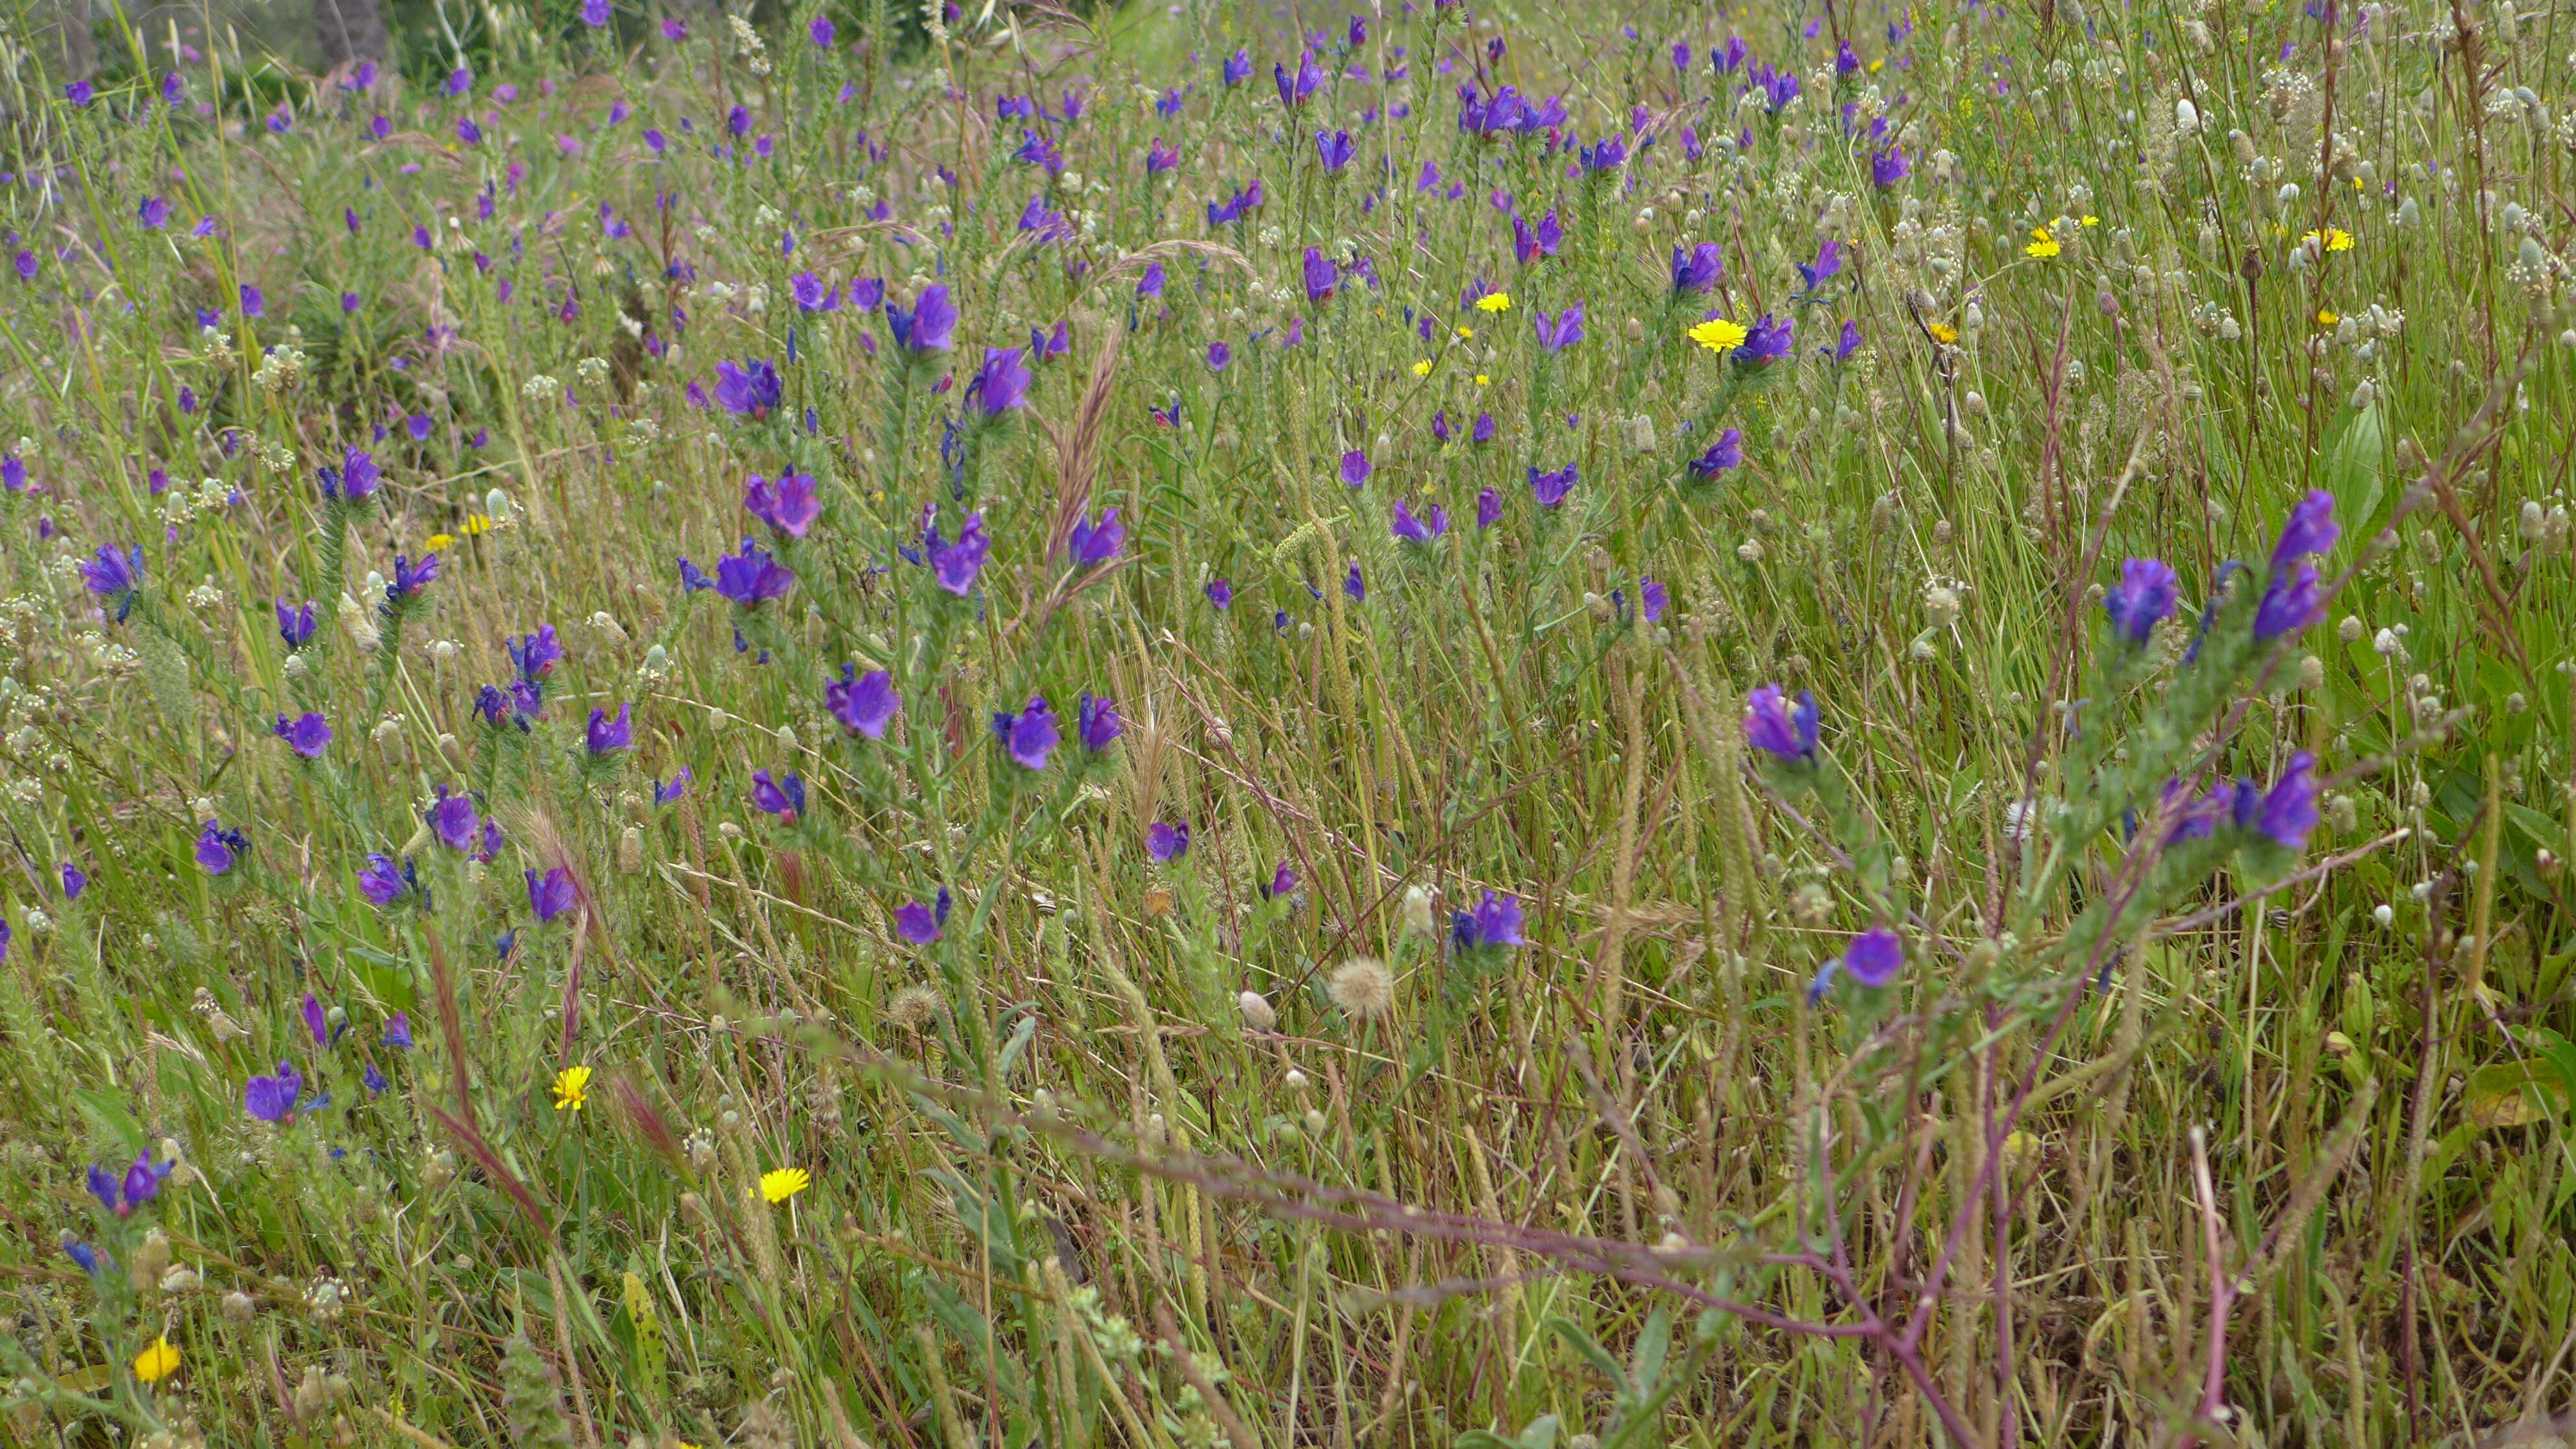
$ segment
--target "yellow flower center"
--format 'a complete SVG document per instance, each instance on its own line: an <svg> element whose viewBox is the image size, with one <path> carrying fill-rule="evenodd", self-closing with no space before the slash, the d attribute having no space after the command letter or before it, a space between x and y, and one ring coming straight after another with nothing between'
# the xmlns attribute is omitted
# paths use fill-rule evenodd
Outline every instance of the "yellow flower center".
<svg viewBox="0 0 2576 1449"><path fill-rule="evenodd" d="M554 1079L553 1088L555 1110L579 1112L586 1104L588 1085L592 1076L592 1069L586 1066L571 1066L561 1070Z"/></svg>

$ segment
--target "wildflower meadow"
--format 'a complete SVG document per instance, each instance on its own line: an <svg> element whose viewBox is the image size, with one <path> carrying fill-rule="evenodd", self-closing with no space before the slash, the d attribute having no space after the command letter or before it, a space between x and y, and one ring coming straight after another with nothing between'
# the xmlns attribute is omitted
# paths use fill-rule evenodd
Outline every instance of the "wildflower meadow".
<svg viewBox="0 0 2576 1449"><path fill-rule="evenodd" d="M328 0L197 10L37 0L0 39L0 1441L31 1445L848 1449L2559 1444L2576 1435L2576 541L2576 27L2536 0L1865 0L1643 5L1009 0Z"/></svg>

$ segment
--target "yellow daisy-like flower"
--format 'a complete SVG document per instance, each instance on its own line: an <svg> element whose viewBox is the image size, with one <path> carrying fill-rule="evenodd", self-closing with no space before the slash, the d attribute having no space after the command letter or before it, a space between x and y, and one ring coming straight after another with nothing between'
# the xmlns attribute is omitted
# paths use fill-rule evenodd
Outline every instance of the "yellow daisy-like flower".
<svg viewBox="0 0 2576 1449"><path fill-rule="evenodd" d="M2058 257L2062 251L2062 245L2044 227L2033 230L2033 240L2022 249L2027 257L2043 260Z"/></svg>
<svg viewBox="0 0 2576 1449"><path fill-rule="evenodd" d="M1412 374L1418 378L1427 377L1432 370L1432 362L1427 359L1420 359L1412 367Z"/></svg>
<svg viewBox="0 0 2576 1449"><path fill-rule="evenodd" d="M2315 318L2317 325L2321 327L2331 327L2336 325L2342 320L2340 314L2330 309L2320 309Z"/></svg>
<svg viewBox="0 0 2576 1449"><path fill-rule="evenodd" d="M2099 221L2098 215L2086 214L2080 218L2080 225L2089 228L2097 225Z"/></svg>
<svg viewBox="0 0 2576 1449"><path fill-rule="evenodd" d="M810 1173L801 1167L786 1167L765 1172L760 1179L760 1190L764 1201L773 1205L783 1202L807 1189L811 1184Z"/></svg>
<svg viewBox="0 0 2576 1449"><path fill-rule="evenodd" d="M1749 334L1743 325L1728 319L1715 318L1702 321L1689 328L1686 335L1690 340L1715 353L1722 354L1742 345Z"/></svg>
<svg viewBox="0 0 2576 1449"><path fill-rule="evenodd" d="M2339 228L2329 227L2319 231L2313 230L2305 234L2303 241L2320 246L2325 252L2341 252L2351 250L2354 245L2354 239L2349 233Z"/></svg>
<svg viewBox="0 0 2576 1449"><path fill-rule="evenodd" d="M1489 293L1478 299L1475 305L1477 310L1491 314L1499 314L1507 311L1512 307L1511 299L1506 292L1497 291Z"/></svg>
<svg viewBox="0 0 2576 1449"><path fill-rule="evenodd" d="M1475 375L1474 380L1475 385L1481 388L1489 385L1490 379L1487 374L1480 373Z"/></svg>
<svg viewBox="0 0 2576 1449"><path fill-rule="evenodd" d="M553 1083L555 1110L579 1112L586 1104L588 1088L593 1072L588 1066L577 1065L564 1068L558 1072Z"/></svg>
<svg viewBox="0 0 2576 1449"><path fill-rule="evenodd" d="M489 531L493 525L490 516L480 513L469 513L461 523L459 529L461 534L468 537L479 536Z"/></svg>
<svg viewBox="0 0 2576 1449"><path fill-rule="evenodd" d="M1945 346L1955 344L1959 335L1957 328L1947 323L1934 322L1930 324L1927 329L1934 339Z"/></svg>
<svg viewBox="0 0 2576 1449"><path fill-rule="evenodd" d="M454 545L457 538L447 533L441 532L429 536L423 543L424 549L431 552L442 551Z"/></svg>
<svg viewBox="0 0 2576 1449"><path fill-rule="evenodd" d="M1454 329L1456 337L1460 340L1472 340L1475 335L1473 328L1465 325L1459 325Z"/></svg>
<svg viewBox="0 0 2576 1449"><path fill-rule="evenodd" d="M133 1361L132 1368L137 1379L144 1384L155 1383L175 1373L180 1365L181 1352L163 1336L157 1336Z"/></svg>

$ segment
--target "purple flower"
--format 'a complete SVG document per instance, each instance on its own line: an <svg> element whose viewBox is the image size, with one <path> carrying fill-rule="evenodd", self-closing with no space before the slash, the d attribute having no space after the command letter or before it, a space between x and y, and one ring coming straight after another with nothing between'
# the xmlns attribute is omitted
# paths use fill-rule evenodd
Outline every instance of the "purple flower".
<svg viewBox="0 0 2576 1449"><path fill-rule="evenodd" d="M76 901L89 882L89 876L70 861L63 861L59 867L59 877L66 901Z"/></svg>
<svg viewBox="0 0 2576 1449"><path fill-rule="evenodd" d="M1910 167L1903 146L1899 144L1892 144L1873 153L1871 160L1871 178L1873 186L1881 190L1890 188L1910 176Z"/></svg>
<svg viewBox="0 0 2576 1449"><path fill-rule="evenodd" d="M1102 511L1096 526L1087 515L1076 517L1068 539L1068 551L1072 564L1078 569L1095 567L1116 558L1123 546L1126 529L1119 519L1119 509L1112 507Z"/></svg>
<svg viewBox="0 0 2576 1449"><path fill-rule="evenodd" d="M390 1082L375 1063L371 1061L365 1064L362 1073L362 1082L371 1095L380 1095L389 1088Z"/></svg>
<svg viewBox="0 0 2576 1449"><path fill-rule="evenodd" d="M1516 895L1501 895L1486 889L1474 908L1453 913L1452 942L1458 950L1524 946L1522 909Z"/></svg>
<svg viewBox="0 0 2576 1449"><path fill-rule="evenodd" d="M730 361L719 361L714 395L717 403L729 412L756 420L765 419L780 403L783 390L782 378L767 360L749 358L740 367Z"/></svg>
<svg viewBox="0 0 2576 1449"><path fill-rule="evenodd" d="M1639 592L1644 618L1649 623L1657 622L1669 606L1669 590L1664 584L1648 575L1640 575Z"/></svg>
<svg viewBox="0 0 2576 1449"><path fill-rule="evenodd" d="M336 469L326 464L317 468L318 487L326 499L354 504L371 497L382 482L380 469L370 453L353 447L344 450L341 466Z"/></svg>
<svg viewBox="0 0 2576 1449"><path fill-rule="evenodd" d="M879 669L859 677L854 665L845 663L841 681L827 685L824 692L827 706L848 732L879 740L902 705L900 695L892 686L889 672Z"/></svg>
<svg viewBox="0 0 2576 1449"><path fill-rule="evenodd" d="M1144 158L1144 169L1149 176L1161 174L1177 167L1179 160L1179 152L1158 135L1150 143Z"/></svg>
<svg viewBox="0 0 2576 1449"><path fill-rule="evenodd" d="M388 604L396 604L416 596L439 575L440 560L436 552L423 555L415 565L407 555L396 555L393 580L385 586Z"/></svg>
<svg viewBox="0 0 2576 1449"><path fill-rule="evenodd" d="M1538 344L1544 351L1555 352L1583 340L1584 304L1575 301L1553 317L1543 311L1534 312L1534 322Z"/></svg>
<svg viewBox="0 0 2576 1449"><path fill-rule="evenodd" d="M1029 359L1034 362L1043 362L1053 357L1066 355L1070 350L1069 319L1059 319L1051 332L1032 328L1030 335Z"/></svg>
<svg viewBox="0 0 2576 1449"><path fill-rule="evenodd" d="M2257 639L2266 641L2297 633L2321 617L2325 607L2322 584L2315 566L2302 560L2289 568L2274 567L2256 612L2254 632Z"/></svg>
<svg viewBox="0 0 2576 1449"><path fill-rule="evenodd" d="M958 313L947 286L935 284L924 290L912 309L906 310L889 302L884 305L888 323L900 348L915 355L953 350L953 332L958 320Z"/></svg>
<svg viewBox="0 0 2576 1449"><path fill-rule="evenodd" d="M1228 579L1220 576L1209 581L1203 591L1212 606L1220 611L1228 610L1235 597L1234 587Z"/></svg>
<svg viewBox="0 0 2576 1449"><path fill-rule="evenodd" d="M1842 324L1836 341L1830 349L1830 356L1837 365L1847 363L1863 344L1863 333L1855 320L1845 319Z"/></svg>
<svg viewBox="0 0 2576 1449"><path fill-rule="evenodd" d="M1167 275L1160 259L1150 262L1136 284L1136 294L1141 297L1161 298L1167 283Z"/></svg>
<svg viewBox="0 0 2576 1449"><path fill-rule="evenodd" d="M612 719L603 708L593 707L586 730L586 747L591 756L596 757L632 747L631 705L622 701L619 710Z"/></svg>
<svg viewBox="0 0 2576 1449"><path fill-rule="evenodd" d="M565 867L555 867L541 875L535 869L523 872L532 910L540 924L550 923L572 909L576 902L577 893L571 873Z"/></svg>
<svg viewBox="0 0 2576 1449"><path fill-rule="evenodd" d="M1013 761L1029 771L1044 770L1060 738L1056 719L1046 699L1041 695L1032 694L1023 710L1017 713L995 711L991 718L991 727Z"/></svg>
<svg viewBox="0 0 2576 1449"><path fill-rule="evenodd" d="M834 43L836 31L833 21L825 16L818 15L809 23L808 32L810 42L817 50L830 50Z"/></svg>
<svg viewBox="0 0 2576 1449"><path fill-rule="evenodd" d="M1513 216L1514 250L1517 262L1525 266L1539 258L1557 256L1563 240L1563 229L1556 211L1551 207L1534 230L1518 213Z"/></svg>
<svg viewBox="0 0 2576 1449"><path fill-rule="evenodd" d="M766 768L754 772L750 802L755 808L778 817L785 823L792 824L804 813L806 806L806 785L798 774L789 772L774 780Z"/></svg>
<svg viewBox="0 0 2576 1449"><path fill-rule="evenodd" d="M381 1039L389 1049L412 1050L415 1044L406 1012L397 1011L388 1020Z"/></svg>
<svg viewBox="0 0 2576 1449"><path fill-rule="evenodd" d="M1391 528L1395 536L1415 545L1427 545L1447 530L1449 521L1445 508L1434 503L1421 518L1413 514L1404 501L1399 500L1393 505Z"/></svg>
<svg viewBox="0 0 2576 1449"><path fill-rule="evenodd" d="M1298 879L1289 862L1283 861L1277 866L1271 879L1265 883L1256 883L1257 888L1266 900L1282 900L1296 890Z"/></svg>
<svg viewBox="0 0 2576 1449"><path fill-rule="evenodd" d="M1304 250L1303 265L1303 285L1310 304L1319 305L1331 299L1339 279L1339 271L1318 247L1309 246Z"/></svg>
<svg viewBox="0 0 2576 1449"><path fill-rule="evenodd" d="M1342 456L1339 468L1340 477L1345 484L1355 488L1361 486L1372 473L1372 464L1363 450L1354 449L1345 452Z"/></svg>
<svg viewBox="0 0 2576 1449"><path fill-rule="evenodd" d="M1478 444L1490 442L1496 434L1496 424L1490 413L1480 411L1471 430L1471 441Z"/></svg>
<svg viewBox="0 0 2576 1449"><path fill-rule="evenodd" d="M2314 774L2315 758L2309 751L2294 752L2283 774L2261 798L2250 826L2260 835L2293 852L2303 850L2311 832L2319 822L2318 785Z"/></svg>
<svg viewBox="0 0 2576 1449"><path fill-rule="evenodd" d="M1570 463L1555 472L1542 473L1534 464L1528 469L1528 482L1534 497L1541 506L1553 509L1563 504L1577 478L1576 464Z"/></svg>
<svg viewBox="0 0 2576 1449"><path fill-rule="evenodd" d="M1212 372L1222 372L1231 360L1231 349L1227 343L1221 340L1210 343L1206 355L1206 364Z"/></svg>
<svg viewBox="0 0 2576 1449"><path fill-rule="evenodd" d="M1838 275L1843 265L1843 242L1839 239L1827 239L1820 242L1815 262L1811 264L1799 264L1798 269L1804 279L1807 292L1814 292L1825 282Z"/></svg>
<svg viewBox="0 0 2576 1449"><path fill-rule="evenodd" d="M1734 356L1738 364L1749 368L1767 365L1788 357L1794 344L1794 322L1790 319L1775 320L1765 312L1750 330L1745 342L1736 350Z"/></svg>
<svg viewBox="0 0 2576 1449"><path fill-rule="evenodd" d="M715 577L715 588L719 594L744 608L754 608L763 602L784 596L795 582L794 574L746 537L740 554L720 557Z"/></svg>
<svg viewBox="0 0 2576 1449"><path fill-rule="evenodd" d="M89 591L104 598L127 599L138 589L144 574L142 549L134 544L121 552L113 546L100 546L92 559L82 565L83 579ZM120 607L120 619L125 612Z"/></svg>
<svg viewBox="0 0 2576 1449"><path fill-rule="evenodd" d="M941 886L930 906L915 899L898 908L894 915L897 932L906 942L916 947L927 947L940 939L952 905L952 897L947 887Z"/></svg>
<svg viewBox="0 0 2576 1449"><path fill-rule="evenodd" d="M667 783L657 779L654 783L653 797L655 805L660 806L671 804L684 796L693 778L693 772L683 765Z"/></svg>
<svg viewBox="0 0 2576 1449"><path fill-rule="evenodd" d="M2179 581L2175 570L2161 560L2132 558L2123 561L2121 582L2106 592L2103 603L2115 634L2133 645L2145 645L2156 626L2175 611Z"/></svg>
<svg viewBox="0 0 2576 1449"><path fill-rule="evenodd" d="M407 860L398 864L390 855L372 852L358 878L359 891L370 903L382 909L392 906L417 884L417 868Z"/></svg>
<svg viewBox="0 0 2576 1449"><path fill-rule="evenodd" d="M194 859L209 875L222 875L232 870L248 847L247 839L240 831L224 829L217 820L205 821L194 845Z"/></svg>
<svg viewBox="0 0 2576 1449"><path fill-rule="evenodd" d="M520 678L532 682L539 681L550 675L566 654L552 624L542 624L536 632L505 641L505 647Z"/></svg>
<svg viewBox="0 0 2576 1449"><path fill-rule="evenodd" d="M1501 519L1504 501L1498 491L1489 486L1480 490L1477 500L1476 519L1477 527L1481 530L1490 528Z"/></svg>
<svg viewBox="0 0 2576 1449"><path fill-rule="evenodd" d="M1344 595L1355 603L1366 603L1366 586L1360 564L1355 561L1350 564L1342 585Z"/></svg>
<svg viewBox="0 0 2576 1449"><path fill-rule="evenodd" d="M1315 139L1321 162L1326 172L1337 174L1345 169L1355 154L1355 142L1347 131L1328 133L1318 131Z"/></svg>
<svg viewBox="0 0 2576 1449"><path fill-rule="evenodd" d="M306 759L319 759L333 737L325 716L317 712L306 712L291 721L284 713L275 717L274 733L289 744L296 753Z"/></svg>
<svg viewBox="0 0 2576 1449"><path fill-rule="evenodd" d="M925 530L924 555L940 588L962 599L970 593L989 553L990 543L980 510L969 516L954 544L943 541L935 525Z"/></svg>
<svg viewBox="0 0 2576 1449"><path fill-rule="evenodd" d="M1283 107L1292 109L1303 104L1321 84L1322 74L1313 51L1302 53L1299 68L1292 79L1283 64L1274 63L1274 79Z"/></svg>
<svg viewBox="0 0 2576 1449"><path fill-rule="evenodd" d="M1600 175L1614 171L1626 162L1628 150L1623 137L1614 135L1594 144L1578 147L1578 161L1581 171L1588 175Z"/></svg>
<svg viewBox="0 0 2576 1449"><path fill-rule="evenodd" d="M170 208L166 200L156 197L145 197L137 208L138 219L143 228L158 229L166 225L170 214Z"/></svg>
<svg viewBox="0 0 2576 1449"><path fill-rule="evenodd" d="M300 1014L315 1047L321 1048L329 1046L328 1020L326 1011L315 994L309 991L303 995L300 1010Z"/></svg>
<svg viewBox="0 0 2576 1449"><path fill-rule="evenodd" d="M1874 927L1855 938L1842 959L1842 969L1861 985L1871 989L1882 989L1893 983L1904 965L1903 939L1894 931L1884 927Z"/></svg>
<svg viewBox="0 0 2576 1449"><path fill-rule="evenodd" d="M1784 763L1799 763L1812 760L1818 741L1819 713L1812 691L1801 690L1793 710L1779 684L1768 684L1755 689L1749 697L1745 723L1747 743Z"/></svg>
<svg viewBox="0 0 2576 1449"><path fill-rule="evenodd" d="M1147 850L1152 859L1158 863L1167 864L1186 855L1190 846L1190 826L1185 822L1176 825L1158 821L1149 826L1146 836Z"/></svg>
<svg viewBox="0 0 2576 1449"><path fill-rule="evenodd" d="M983 364L967 389L966 397L975 403L988 420L999 418L1007 411L1026 407L1033 375L1024 362L1022 348L986 348Z"/></svg>
<svg viewBox="0 0 2576 1449"><path fill-rule="evenodd" d="M469 852L474 848L480 822L471 796L451 793L448 785L437 785L435 800L425 809L425 819L440 842L452 851Z"/></svg>
<svg viewBox="0 0 2576 1449"><path fill-rule="evenodd" d="M2316 490L2308 493L2295 505L2285 523L2271 556L2271 568L2276 574L2293 561L2330 551L2340 537L2340 529L2333 517L2335 502L2333 495L2323 490Z"/></svg>
<svg viewBox="0 0 2576 1449"><path fill-rule="evenodd" d="M1724 271L1722 246L1713 242L1702 242L1687 250L1677 247L1673 250L1671 267L1672 287L1677 294L1695 294L1707 292L1722 279Z"/></svg>
<svg viewBox="0 0 2576 1449"><path fill-rule="evenodd" d="M1253 63L1246 50L1239 49L1221 64L1222 83L1229 87L1239 85L1249 78L1253 69Z"/></svg>
<svg viewBox="0 0 2576 1449"><path fill-rule="evenodd" d="M280 1060L274 1076L253 1076L247 1080L244 1097L245 1110L254 1118L271 1123L286 1123L291 1121L302 1085L300 1076L289 1061Z"/></svg>
<svg viewBox="0 0 2576 1449"><path fill-rule="evenodd" d="M1236 192L1223 204L1210 203L1207 208L1208 223L1211 228L1240 221L1250 212L1259 208L1264 203L1263 183L1258 178Z"/></svg>
<svg viewBox="0 0 2576 1449"><path fill-rule="evenodd" d="M1123 733L1123 723L1112 700L1105 696L1095 696L1085 692L1078 698L1077 719L1077 734L1084 751L1097 754Z"/></svg>
<svg viewBox="0 0 2576 1449"><path fill-rule="evenodd" d="M756 473L747 480L742 501L744 509L781 536L802 539L819 516L821 507L813 475L790 471L783 472L774 483Z"/></svg>
<svg viewBox="0 0 2576 1449"><path fill-rule="evenodd" d="M64 89L66 99L76 107L85 108L91 104L95 98L95 91L93 85L85 79L68 83Z"/></svg>
<svg viewBox="0 0 2576 1449"><path fill-rule="evenodd" d="M594 28L604 27L609 24L612 14L609 0L584 0L580 13L583 22Z"/></svg>
<svg viewBox="0 0 2576 1449"><path fill-rule="evenodd" d="M837 309L840 303L840 289L835 285L824 281L810 269L796 273L790 280L791 294L800 311L807 313L829 312Z"/></svg>

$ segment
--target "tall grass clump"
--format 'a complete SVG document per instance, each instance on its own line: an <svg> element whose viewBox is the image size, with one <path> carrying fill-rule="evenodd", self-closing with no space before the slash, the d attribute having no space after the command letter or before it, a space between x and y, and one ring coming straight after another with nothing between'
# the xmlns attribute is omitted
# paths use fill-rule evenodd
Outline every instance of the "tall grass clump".
<svg viewBox="0 0 2576 1449"><path fill-rule="evenodd" d="M737 11L489 0L373 19L400 53L304 74L210 10L99 15L91 70L23 28L7 40L0 292L0 901L0 1434L25 1445L1130 1446L2327 1445L2537 1443L2574 1435L2576 587L2566 488L2576 440L2572 33L2529 2L1748 7L821 5Z"/></svg>

